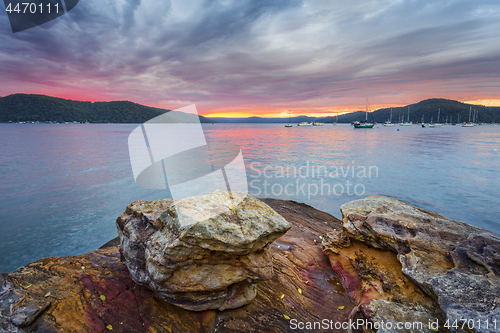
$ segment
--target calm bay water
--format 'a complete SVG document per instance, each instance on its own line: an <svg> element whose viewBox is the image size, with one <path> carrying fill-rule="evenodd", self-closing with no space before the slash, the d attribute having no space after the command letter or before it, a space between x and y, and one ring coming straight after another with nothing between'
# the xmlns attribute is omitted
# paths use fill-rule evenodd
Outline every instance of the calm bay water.
<svg viewBox="0 0 500 333"><path fill-rule="evenodd" d="M208 140L231 142L240 145L245 161L250 193L258 197L271 197L304 202L340 218L339 208L343 203L370 195L386 196L500 233L499 213L500 181L500 127L487 125L468 128L444 125L440 128L402 127L382 127L371 129L354 129L348 125L316 127L300 127L286 128L281 124L218 124L203 127ZM0 194L2 199L0 207L0 272L7 272L42 257L76 255L95 249L117 235L114 221L124 210L127 204L135 200L151 200L167 197L169 193L163 190L144 190L135 185L130 165L127 144L128 135L138 125L120 124L98 125L38 125L0 124Z"/></svg>

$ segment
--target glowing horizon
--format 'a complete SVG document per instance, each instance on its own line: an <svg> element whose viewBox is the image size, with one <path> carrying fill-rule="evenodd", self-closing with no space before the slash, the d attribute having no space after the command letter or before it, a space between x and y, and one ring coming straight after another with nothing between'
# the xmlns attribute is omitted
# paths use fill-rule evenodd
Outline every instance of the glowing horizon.
<svg viewBox="0 0 500 333"><path fill-rule="evenodd" d="M224 112L204 113L200 112L200 114L206 117L241 118L253 117L254 116L264 118L285 118L289 117L287 112L279 111L273 113L268 110L261 110L263 111L245 112L237 112L239 111L232 112L228 111ZM292 113L292 117L302 116L317 117L324 117L340 115L360 111L365 111L365 108L358 105L350 107L343 106L338 108L338 111L313 112L309 112L305 110L295 111ZM451 98L446 98L467 104L495 107L500 107L500 99L479 99L466 101L462 101ZM415 104L421 101L421 100L406 104L394 105L376 105L370 108L369 113L380 109L391 108L405 107L409 105ZM335 107L329 107L329 109L335 109Z"/></svg>

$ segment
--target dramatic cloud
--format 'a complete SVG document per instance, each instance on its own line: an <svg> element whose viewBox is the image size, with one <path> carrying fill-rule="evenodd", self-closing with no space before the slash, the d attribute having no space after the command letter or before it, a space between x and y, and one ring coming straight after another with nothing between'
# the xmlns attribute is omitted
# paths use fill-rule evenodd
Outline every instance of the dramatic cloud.
<svg viewBox="0 0 500 333"><path fill-rule="evenodd" d="M147 105L174 108L195 102L203 113L229 112L280 113L287 109L322 112L362 105L366 96L375 104L405 104L431 97L443 97L463 100L480 99L500 99L500 4L496 1L367 1L353 2L320 0L286 1L227 0L215 1L181 0L170 1L132 0L83 0L67 15L39 27L12 34L6 15L0 16L0 96L17 92L36 93L85 100L130 100Z"/></svg>

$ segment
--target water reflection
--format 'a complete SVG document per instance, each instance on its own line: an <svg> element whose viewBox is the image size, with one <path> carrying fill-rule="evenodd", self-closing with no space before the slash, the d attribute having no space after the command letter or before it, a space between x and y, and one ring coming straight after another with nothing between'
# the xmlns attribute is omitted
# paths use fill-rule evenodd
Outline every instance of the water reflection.
<svg viewBox="0 0 500 333"><path fill-rule="evenodd" d="M486 126L467 128L444 126L440 128L402 127L383 127L368 129L354 129L349 125L314 127L298 127L286 128L281 124L218 124L202 126L208 141L235 144L241 147L246 167L250 193L260 196L294 200L307 203L340 218L339 208L343 203L370 195L384 195L498 232L500 228L497 219L500 210L497 203L500 193L499 158L500 127ZM9 271L43 256L79 254L96 248L117 235L114 221L124 210L127 204L135 200L149 200L167 197L170 192L163 190L144 190L135 185L128 156L127 137L137 125L15 125L0 124L0 137L3 143L0 147L0 193L3 200L0 209L0 272ZM222 161L233 153L222 145L216 155L221 153ZM377 172L360 174L360 167L376 167ZM328 170L328 174L313 172L323 167ZM289 168L287 173L280 173L280 168ZM336 168L339 174L332 173Z"/></svg>

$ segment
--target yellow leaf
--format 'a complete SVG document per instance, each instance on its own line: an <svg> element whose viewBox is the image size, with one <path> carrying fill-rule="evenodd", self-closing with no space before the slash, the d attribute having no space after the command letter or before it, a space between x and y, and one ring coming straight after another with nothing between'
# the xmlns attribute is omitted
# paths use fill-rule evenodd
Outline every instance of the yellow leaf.
<svg viewBox="0 0 500 333"><path fill-rule="evenodd" d="M25 287L27 289L31 287L32 285L33 284L29 284L29 285Z"/></svg>
<svg viewBox="0 0 500 333"><path fill-rule="evenodd" d="M342 310L346 307L344 306L339 306L338 309L340 310Z"/></svg>
<svg viewBox="0 0 500 333"><path fill-rule="evenodd" d="M85 266L82 266L81 269L84 270L85 268Z"/></svg>
<svg viewBox="0 0 500 333"><path fill-rule="evenodd" d="M326 220L324 223L327 224Z"/></svg>
<svg viewBox="0 0 500 333"><path fill-rule="evenodd" d="M290 320L290 317L286 315L283 315L285 319Z"/></svg>
<svg viewBox="0 0 500 333"><path fill-rule="evenodd" d="M304 282L307 284L310 282L308 281Z"/></svg>
<svg viewBox="0 0 500 333"><path fill-rule="evenodd" d="M283 299L285 296L283 293L280 298L281 299Z"/></svg>
<svg viewBox="0 0 500 333"><path fill-rule="evenodd" d="M49 297L51 294L51 292L47 292L49 293L46 293L44 297Z"/></svg>
<svg viewBox="0 0 500 333"><path fill-rule="evenodd" d="M107 325L106 328L107 329L111 331L112 329L113 331L113 329L112 325Z"/></svg>
<svg viewBox="0 0 500 333"><path fill-rule="evenodd" d="M105 295L100 295L100 299L104 302L106 299Z"/></svg>
<svg viewBox="0 0 500 333"><path fill-rule="evenodd" d="M298 291L301 295L302 293L302 292L301 288L298 288Z"/></svg>
<svg viewBox="0 0 500 333"><path fill-rule="evenodd" d="M322 236L319 236L320 239L322 239Z"/></svg>

